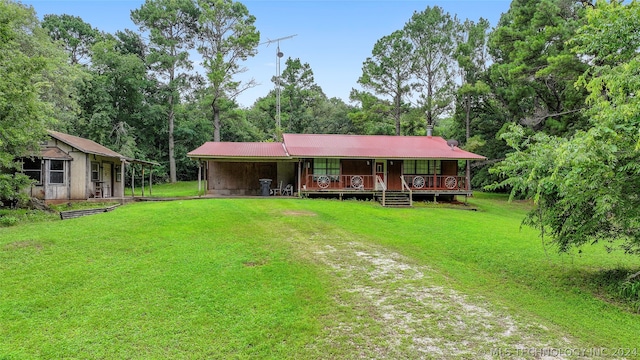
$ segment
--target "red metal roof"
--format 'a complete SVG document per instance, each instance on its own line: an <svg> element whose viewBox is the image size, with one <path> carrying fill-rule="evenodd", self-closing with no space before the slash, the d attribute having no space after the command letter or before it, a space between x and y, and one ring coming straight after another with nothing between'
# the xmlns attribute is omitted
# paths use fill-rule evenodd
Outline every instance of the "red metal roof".
<svg viewBox="0 0 640 360"><path fill-rule="evenodd" d="M283 134L283 143L213 142L208 142L187 154L189 157L198 158L313 158L324 157L380 159L459 159L480 160L487 159L483 156L465 151L456 147L450 147L442 137L412 136L351 135L305 134Z"/></svg>
<svg viewBox="0 0 640 360"><path fill-rule="evenodd" d="M205 144L187 154L190 157L240 158L290 158L282 143L236 142L206 142Z"/></svg>
<svg viewBox="0 0 640 360"><path fill-rule="evenodd" d="M414 136L353 135L305 134L283 134L284 142L290 155L296 157L326 157L359 158L401 159L414 158L443 159L457 159L482 160L487 158L455 147L450 147L442 137Z"/></svg>

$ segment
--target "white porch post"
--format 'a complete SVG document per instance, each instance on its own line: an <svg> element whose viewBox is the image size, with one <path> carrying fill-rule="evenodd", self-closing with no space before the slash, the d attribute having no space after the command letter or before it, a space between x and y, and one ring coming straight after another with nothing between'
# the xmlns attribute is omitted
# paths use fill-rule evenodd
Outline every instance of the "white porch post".
<svg viewBox="0 0 640 360"><path fill-rule="evenodd" d="M123 159L121 159L121 165L120 170L121 168L120 175L120 191L122 199L124 199L125 195L125 160Z"/></svg>
<svg viewBox="0 0 640 360"><path fill-rule="evenodd" d="M202 162L200 159L198 162L198 196L201 196L202 192L202 183L201 185L202 179Z"/></svg>
<svg viewBox="0 0 640 360"><path fill-rule="evenodd" d="M130 171L132 172L131 179L132 199L133 198L135 197L135 167L133 163L130 164L132 170Z"/></svg>

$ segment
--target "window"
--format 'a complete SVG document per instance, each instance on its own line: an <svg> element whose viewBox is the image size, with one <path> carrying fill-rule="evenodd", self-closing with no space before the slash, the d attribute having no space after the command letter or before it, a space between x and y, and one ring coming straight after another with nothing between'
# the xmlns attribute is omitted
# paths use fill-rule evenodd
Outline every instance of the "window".
<svg viewBox="0 0 640 360"><path fill-rule="evenodd" d="M115 168L115 178L116 182L120 182L121 181L122 167L121 165L116 165Z"/></svg>
<svg viewBox="0 0 640 360"><path fill-rule="evenodd" d="M91 165L91 180L92 182L96 182L101 180L100 175L100 164L96 162L92 162Z"/></svg>
<svg viewBox="0 0 640 360"><path fill-rule="evenodd" d="M340 159L315 159L314 162L314 172L313 170L314 175L340 175Z"/></svg>
<svg viewBox="0 0 640 360"><path fill-rule="evenodd" d="M313 169L314 181L321 175L328 175L331 181L339 181L340 169L340 159L314 159L313 165Z"/></svg>
<svg viewBox="0 0 640 360"><path fill-rule="evenodd" d="M42 177L41 179L42 171L42 159L24 159L22 166L23 173L30 178L36 181L39 186L42 182Z"/></svg>
<svg viewBox="0 0 640 360"><path fill-rule="evenodd" d="M49 160L49 184L64 184L64 160Z"/></svg>
<svg viewBox="0 0 640 360"><path fill-rule="evenodd" d="M420 174L424 175L426 174L430 175L435 173L436 174L441 174L441 160L406 160L404 163L404 174Z"/></svg>

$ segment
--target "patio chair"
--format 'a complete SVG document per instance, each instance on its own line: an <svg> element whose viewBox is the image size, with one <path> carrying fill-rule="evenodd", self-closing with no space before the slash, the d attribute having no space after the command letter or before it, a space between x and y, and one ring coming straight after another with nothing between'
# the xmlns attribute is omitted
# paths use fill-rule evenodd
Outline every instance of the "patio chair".
<svg viewBox="0 0 640 360"><path fill-rule="evenodd" d="M289 184L282 190L281 194L284 195L293 196L293 185Z"/></svg>
<svg viewBox="0 0 640 360"><path fill-rule="evenodd" d="M270 195L282 195L283 191L283 181L280 181L278 187L274 189L270 189Z"/></svg>

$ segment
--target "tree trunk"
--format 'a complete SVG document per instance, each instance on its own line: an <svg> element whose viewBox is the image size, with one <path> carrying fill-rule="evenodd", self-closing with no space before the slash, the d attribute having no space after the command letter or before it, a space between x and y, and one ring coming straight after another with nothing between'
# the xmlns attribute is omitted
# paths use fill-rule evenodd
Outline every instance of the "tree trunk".
<svg viewBox="0 0 640 360"><path fill-rule="evenodd" d="M465 144L468 144L470 137L470 95L465 93L465 108L466 116L465 120L466 126L466 139ZM467 190L471 190L470 179L471 176L470 171L470 162L468 159L466 162L465 179L466 177Z"/></svg>
<svg viewBox="0 0 640 360"><path fill-rule="evenodd" d="M175 153L174 132L174 120L175 116L174 111L174 97L172 93L169 97L169 111L168 115L169 129L169 163L170 179L171 183L176 183L177 181Z"/></svg>
<svg viewBox="0 0 640 360"><path fill-rule="evenodd" d="M394 112L396 136L400 136L401 134L401 120L400 122L401 114L401 101L400 97L396 94L394 101L395 102L394 107L395 107Z"/></svg>
<svg viewBox="0 0 640 360"><path fill-rule="evenodd" d="M219 142L221 141L220 134L220 113L219 109L216 105L215 99L212 103L213 116L214 134L214 142Z"/></svg>

